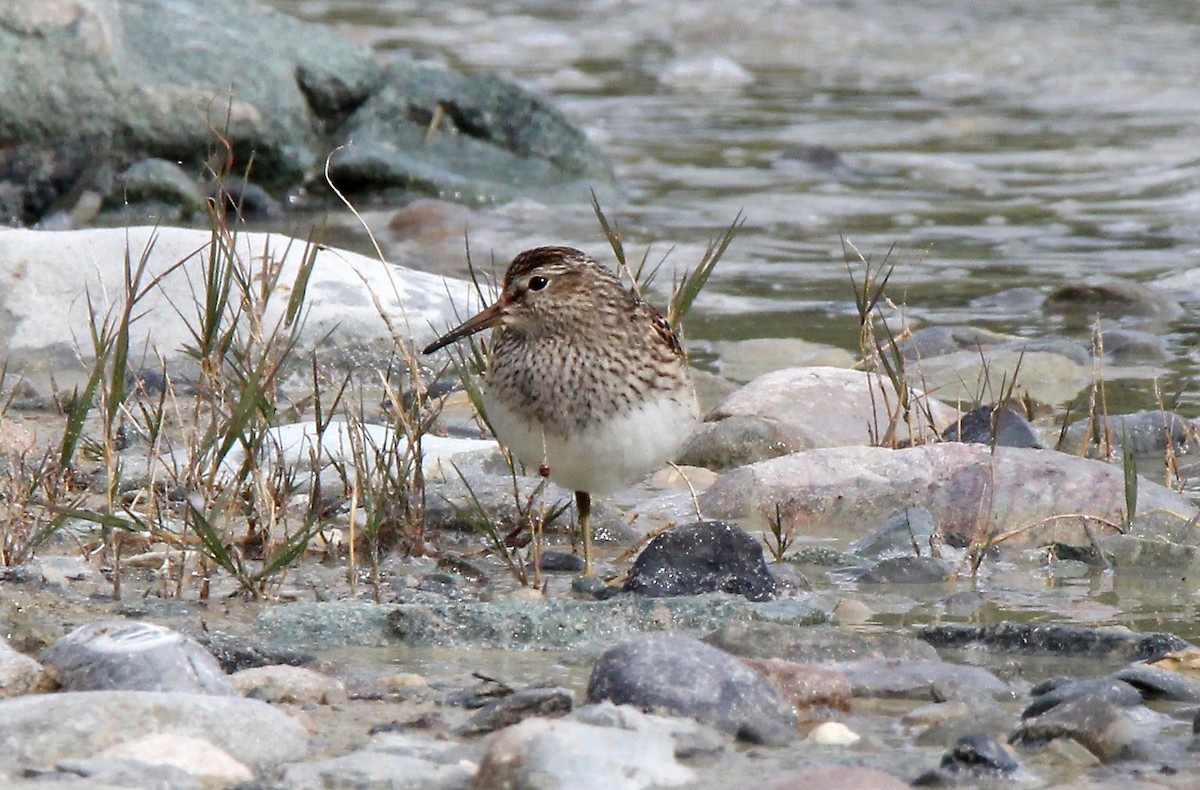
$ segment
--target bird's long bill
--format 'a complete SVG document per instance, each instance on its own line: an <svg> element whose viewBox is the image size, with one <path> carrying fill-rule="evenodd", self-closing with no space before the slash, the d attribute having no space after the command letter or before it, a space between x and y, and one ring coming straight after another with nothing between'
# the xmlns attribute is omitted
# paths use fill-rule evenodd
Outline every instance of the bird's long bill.
<svg viewBox="0 0 1200 790"><path fill-rule="evenodd" d="M482 330L499 324L503 317L502 309L503 305L500 300L483 310L457 327L451 330L425 348L422 354L430 354L448 345Z"/></svg>

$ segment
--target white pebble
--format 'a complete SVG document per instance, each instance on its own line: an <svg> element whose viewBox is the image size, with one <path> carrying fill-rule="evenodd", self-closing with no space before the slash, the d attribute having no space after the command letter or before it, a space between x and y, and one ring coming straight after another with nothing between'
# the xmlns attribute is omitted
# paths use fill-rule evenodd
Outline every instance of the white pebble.
<svg viewBox="0 0 1200 790"><path fill-rule="evenodd" d="M849 746L861 740L861 736L839 722L825 722L815 727L809 734L807 739L813 742L824 745Z"/></svg>

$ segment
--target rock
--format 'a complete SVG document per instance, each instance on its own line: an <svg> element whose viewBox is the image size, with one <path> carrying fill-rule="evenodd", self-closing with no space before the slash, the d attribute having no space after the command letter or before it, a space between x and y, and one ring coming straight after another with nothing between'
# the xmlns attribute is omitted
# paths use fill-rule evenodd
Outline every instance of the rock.
<svg viewBox="0 0 1200 790"><path fill-rule="evenodd" d="M924 727L914 739L915 745L950 749L964 738L982 735L1006 737L1019 721L1017 714L1004 706L995 704L990 698L983 697L978 699L945 701L919 707L912 710L904 718L905 723Z"/></svg>
<svg viewBox="0 0 1200 790"><path fill-rule="evenodd" d="M1001 388L1016 379L1014 394L1027 396L1037 401L1050 404L1064 404L1092 382L1092 369L1057 353L1019 349L996 348L985 351L982 355L977 351L964 351L924 358L906 367L906 375L913 386L920 386L936 394L943 402L974 405L983 400L1001 399L1006 394Z"/></svg>
<svg viewBox="0 0 1200 790"><path fill-rule="evenodd" d="M542 571L557 572L582 572L584 565L582 557L565 551L555 550L546 550L541 553L539 559L539 566Z"/></svg>
<svg viewBox="0 0 1200 790"><path fill-rule="evenodd" d="M1167 361L1169 356L1164 338L1153 333L1139 330L1120 328L1106 328L1103 332L1103 350L1105 362L1119 366L1143 366Z"/></svg>
<svg viewBox="0 0 1200 790"><path fill-rule="evenodd" d="M53 772L38 772L37 786L48 786L52 788L67 787L84 783L90 788L160 788L164 790L207 790L212 787L223 787L229 784L216 781L206 784L182 768L164 763L149 763L138 760L96 757L61 760L55 764ZM27 784L6 784L16 790L26 790ZM62 781L71 783L63 786L52 781L61 777Z"/></svg>
<svg viewBox="0 0 1200 790"><path fill-rule="evenodd" d="M800 664L826 663L871 658L892 658L937 660L938 654L930 645L903 634L882 633L857 633L823 625L805 627L763 622L727 623L705 640L711 644L735 655L759 658L779 657Z"/></svg>
<svg viewBox="0 0 1200 790"><path fill-rule="evenodd" d="M888 518L883 526L877 530L853 542L849 547L850 551L859 556L872 559L887 559L895 557L908 557L925 554L930 551L932 538L937 531L937 526L931 513L923 507L911 507L899 512Z"/></svg>
<svg viewBox="0 0 1200 790"><path fill-rule="evenodd" d="M945 624L921 627L918 631L920 638L939 648L958 649L983 646L996 652L1124 659L1128 661L1156 659L1169 652L1181 650L1191 646L1186 640L1167 633L1135 633L1125 629L1005 622L980 626Z"/></svg>
<svg viewBox="0 0 1200 790"><path fill-rule="evenodd" d="M267 702L303 705L327 705L346 701L346 688L341 681L310 669L284 665L244 668L230 677L233 686L242 696Z"/></svg>
<svg viewBox="0 0 1200 790"><path fill-rule="evenodd" d="M595 664L589 681L587 697L589 702L610 701L616 704L628 704L678 715L690 716L746 741L780 745L795 739L796 714L772 684L729 654L688 637L669 635L645 635L605 651Z"/></svg>
<svg viewBox="0 0 1200 790"><path fill-rule="evenodd" d="M236 693L215 659L197 643L182 634L160 626L135 621L109 620L80 626L48 647L40 657L48 676L68 691L130 690L186 692L200 694L232 695Z"/></svg>
<svg viewBox="0 0 1200 790"><path fill-rule="evenodd" d="M652 597L691 595L720 591L743 596L752 601L764 601L775 594L776 583L766 565L761 544L744 531L734 525L719 521L705 521L673 527L652 539L635 560L623 587L625 591Z"/></svg>
<svg viewBox="0 0 1200 790"><path fill-rule="evenodd" d="M283 647L273 646L260 641L226 634L213 630L185 630L185 634L200 644L215 657L225 673L232 674L244 669L282 664L293 666L302 666L316 662L315 656Z"/></svg>
<svg viewBox="0 0 1200 790"><path fill-rule="evenodd" d="M1031 287L1016 287L985 296L972 299L969 304L971 308L991 316L997 313L1007 313L1019 315L1027 315L1041 309L1046 299L1045 295L1041 290Z"/></svg>
<svg viewBox="0 0 1200 790"><path fill-rule="evenodd" d="M542 194L571 180L606 185L612 178L602 154L557 110L513 84L485 75L467 77L402 60L382 70L370 49L257 3L148 0L137 4L48 0L35 8L16 5L0 13L0 73L40 74L36 85L0 85L0 139L22 143L0 163L1 205L10 218L33 224L81 192L108 194L114 173L147 156L180 163L185 173L202 173L210 152L227 140L236 170L253 160L255 178L280 191L306 180L320 189L325 154L349 142L356 143L333 158L333 177L343 188L393 186L409 194L440 195L469 202L490 202L532 192ZM189 201L195 197L173 176L126 171L110 198L121 203L124 196Z"/></svg>
<svg viewBox="0 0 1200 790"><path fill-rule="evenodd" d="M194 270L207 265L212 237L209 232L175 228L138 227L65 232L11 230L0 234L0 281L5 284L0 302L0 355L8 358L10 375L19 374L40 385L54 375L60 388L84 379L80 364L78 339L89 337L88 300L77 295L90 293L99 316L121 306L127 250L134 262L148 255L143 286L161 277L136 304L137 321L130 328L131 367L158 370L158 353L165 355L171 373L193 371L194 362L183 350L194 341L187 324L191 304L197 299ZM383 264L375 259L331 248L318 250L308 287L307 314L293 358L309 365L314 351L323 362L345 369L360 369L392 358L396 344L376 305L388 315L405 315L418 347L454 319L449 293L461 295L461 306L468 302L467 284ZM263 321L268 326L280 321L305 254L305 242L277 234L239 233L233 243L251 280L261 276L262 257L277 261L282 268Z"/></svg>
<svg viewBox="0 0 1200 790"><path fill-rule="evenodd" d="M1042 442L1035 429L1024 416L1008 408L1003 408L997 414L997 405L991 404L976 408L962 415L959 419L943 432L942 437L943 441L977 443L1001 446L1041 448Z"/></svg>
<svg viewBox="0 0 1200 790"><path fill-rule="evenodd" d="M442 646L494 649L551 649L605 642L641 631L710 631L728 622L762 620L804 625L825 620L825 614L795 599L752 603L740 597L717 592L702 595L658 598L622 595L604 600L549 599L496 601L487 603L399 605L387 616L392 635L404 644L415 646Z"/></svg>
<svg viewBox="0 0 1200 790"><path fill-rule="evenodd" d="M790 444L784 427L771 418L752 416L731 416L712 422L705 422L693 433L680 453L678 461L682 464L697 466L719 471L788 454L798 448Z"/></svg>
<svg viewBox="0 0 1200 790"><path fill-rule="evenodd" d="M93 567L79 557L67 556L50 556L41 559L39 563L42 580L46 584L64 587L77 582L89 582L95 584L106 583L103 576Z"/></svg>
<svg viewBox="0 0 1200 790"><path fill-rule="evenodd" d="M881 770L862 766L831 765L808 768L779 778L764 787L764 790L812 790L816 788L823 790L908 790L908 784Z"/></svg>
<svg viewBox="0 0 1200 790"><path fill-rule="evenodd" d="M264 443L265 451L260 461L273 468L277 466L289 471L320 471L332 468L339 470L329 485L340 484L342 471L352 480L359 464L365 473L373 473L379 458L403 457L410 452L407 439L387 425L329 420L321 432L314 422L290 423L269 428ZM426 435L421 438L422 470L430 479L446 473L458 455L477 452L499 452L499 445L493 440L455 438ZM233 476L244 462L244 450L236 446L222 462L221 472ZM296 491L307 491L312 479L300 474Z"/></svg>
<svg viewBox="0 0 1200 790"><path fill-rule="evenodd" d="M691 718L672 716L661 716L645 713L630 705L615 705L610 702L602 702L578 707L567 717L590 725L618 728L635 732L648 732L654 735L665 733L673 740L675 756L680 759L716 753L725 748L728 738L714 728Z"/></svg>
<svg viewBox="0 0 1200 790"><path fill-rule="evenodd" d="M1043 744L1056 738L1069 738L1077 742L1105 763L1145 756L1148 750L1143 740L1146 730L1124 710L1101 696L1085 695L1064 702L1039 715L1026 720L1010 735L1010 742L1019 745Z"/></svg>
<svg viewBox="0 0 1200 790"><path fill-rule="evenodd" d="M90 691L36 695L0 700L0 742L5 748L0 760L0 772L8 761L19 760L26 764L49 764L64 759L87 756L117 744L151 735L173 735L209 740L236 760L257 771L272 769L281 763L299 759L307 752L307 735L296 721L266 703L230 696L166 692L120 691Z"/></svg>
<svg viewBox="0 0 1200 790"><path fill-rule="evenodd" d="M1197 437L1197 427L1189 420L1173 412L1153 411L1142 411L1136 413L1098 418L1098 423L1092 423L1088 420L1077 420L1068 427L1061 447L1065 452L1076 453L1085 448L1092 457L1121 459L1125 445L1135 456L1164 457L1169 454L1182 455L1200 450L1200 441Z"/></svg>
<svg viewBox="0 0 1200 790"><path fill-rule="evenodd" d="M744 659L746 664L770 680L785 696L799 715L802 721L820 720L837 713L849 712L852 690L849 680L841 672L824 667L805 665L777 658L761 659Z"/></svg>
<svg viewBox="0 0 1200 790"><path fill-rule="evenodd" d="M1130 316L1163 320L1173 320L1182 314L1182 308L1165 294L1129 280L1109 277L1091 277L1079 283L1062 286L1050 294L1044 306L1048 312L1081 314L1087 320L1097 313L1107 317Z"/></svg>
<svg viewBox="0 0 1200 790"><path fill-rule="evenodd" d="M917 779L914 786L929 786L956 785L965 782L976 782L1005 777L1016 772L1021 767L1005 743L987 734L973 734L961 739L943 755L938 769Z"/></svg>
<svg viewBox="0 0 1200 790"><path fill-rule="evenodd" d="M716 366L721 375L733 381L747 382L759 376L786 368L819 367L852 368L858 360L845 349L821 343L816 343L798 338L751 338L753 339L717 341L712 346L718 356Z"/></svg>
<svg viewBox="0 0 1200 790"><path fill-rule="evenodd" d="M624 730L612 727L599 727L568 720L549 721L534 717L492 735L474 782L473 788L510 788L514 790L565 787L588 789L633 790L637 788L686 785L696 780L695 774L675 760L671 738L662 733Z"/></svg>
<svg viewBox="0 0 1200 790"><path fill-rule="evenodd" d="M182 169L176 162L155 158L148 158L135 161L117 177L117 188L111 197L120 205L128 203L155 203L174 208L177 214L186 215L203 211L206 206L206 198L195 177Z"/></svg>
<svg viewBox="0 0 1200 790"><path fill-rule="evenodd" d="M962 351L978 354L982 349L1001 345L1013 339L1012 335L1002 334L979 328L964 326L929 326L916 329L899 344L905 359L912 360L935 357Z"/></svg>
<svg viewBox="0 0 1200 790"><path fill-rule="evenodd" d="M1083 699L1100 700L1120 708L1132 708L1142 705L1142 698L1137 689L1130 684L1114 679L1095 679L1079 680L1068 678L1055 678L1039 684L1030 691L1035 697L1030 705L1022 712L1022 718L1029 718L1040 715L1066 702Z"/></svg>
<svg viewBox="0 0 1200 790"><path fill-rule="evenodd" d="M865 659L836 663L833 667L844 674L851 684L853 696L930 700L977 699L983 694L996 699L1010 699L1015 695L1011 688L986 669L934 660L894 659Z"/></svg>
<svg viewBox="0 0 1200 790"><path fill-rule="evenodd" d="M183 770L206 786L224 786L250 781L255 777L249 768L209 740L204 738L164 733L155 733L119 743L98 752L93 759L100 760L120 760L135 761L143 764L169 766Z"/></svg>
<svg viewBox="0 0 1200 790"><path fill-rule="evenodd" d="M574 706L574 696L570 690L562 688L530 688L517 691L512 694L489 702L470 718L459 730L460 735L474 735L491 732L507 727L534 716L547 717L569 713Z"/></svg>
<svg viewBox="0 0 1200 790"><path fill-rule="evenodd" d="M282 785L292 790L324 790L328 788L420 788L424 790L465 790L471 786L473 772L465 765L444 765L416 757L391 754L378 751L364 750L328 759L287 765L282 774Z"/></svg>
<svg viewBox="0 0 1200 790"><path fill-rule="evenodd" d="M1161 700L1193 703L1200 702L1200 681L1180 672L1148 666L1144 664L1133 664L1118 671L1112 675L1112 679L1125 683L1135 688L1144 700L1149 701Z"/></svg>
<svg viewBox="0 0 1200 790"><path fill-rule="evenodd" d="M932 557L905 556L883 559L864 569L856 577L861 584L941 584L953 575L956 567L954 563Z"/></svg>
<svg viewBox="0 0 1200 790"><path fill-rule="evenodd" d="M334 144L347 146L333 156L328 170L333 183L344 191L365 191L396 187L420 194L474 204L488 204L512 199L524 191L560 187L564 182L578 180L607 184L612 177L603 155L559 112L518 86L488 75L466 76L400 61L390 66L384 76L382 86L347 119L335 136Z"/></svg>
<svg viewBox="0 0 1200 790"><path fill-rule="evenodd" d="M814 727L805 739L817 744L828 746L849 746L861 740L861 736L851 730L840 722L825 722Z"/></svg>
<svg viewBox="0 0 1200 790"><path fill-rule="evenodd" d="M870 444L889 435L891 414L887 410L888 405L895 407L897 396L890 383L864 372L837 368L816 367L783 369L763 375L729 395L705 420L712 422L734 417L755 417L779 425L780 441L797 449ZM918 393L922 406L912 414L917 434L928 436L940 432L956 418L956 412L943 404ZM895 441L904 442L912 438L908 427L900 415L894 430ZM927 403L936 424L931 427L924 424L923 407Z"/></svg>
<svg viewBox="0 0 1200 790"><path fill-rule="evenodd" d="M1056 541L1077 546L1093 543L1077 519L1054 519L1062 513L1084 513L1116 525L1124 521L1125 487L1121 468L1060 453L1030 449L946 443L900 449L850 447L809 450L727 471L698 498L702 511L716 518L738 520L756 517L764 523L781 515L783 528L801 535L852 539L862 536L864 524L879 523L903 506L927 508L944 533L971 537L979 528L981 512L994 536L1015 529L999 547L1042 545ZM1139 481L1139 512L1167 511L1188 519L1198 511L1187 499L1150 481ZM657 514L678 504L668 495L641 508ZM1103 535L1103 522L1090 526Z"/></svg>
<svg viewBox="0 0 1200 790"><path fill-rule="evenodd" d="M334 115L330 97L339 91L349 103L361 102L381 77L369 50L261 5L220 0L213 2L88 3L47 2L34 9L15 6L3 13L0 68L6 73L43 74L36 92L11 83L0 90L0 138L21 140L64 141L99 140L118 162L143 152L200 167L216 141L213 129L219 129L243 163L253 150L256 171L272 180L295 179L317 163L317 117Z"/></svg>
<svg viewBox="0 0 1200 790"><path fill-rule="evenodd" d="M30 693L38 687L43 675L43 668L38 662L13 649L4 639L0 637L0 697L14 697Z"/></svg>

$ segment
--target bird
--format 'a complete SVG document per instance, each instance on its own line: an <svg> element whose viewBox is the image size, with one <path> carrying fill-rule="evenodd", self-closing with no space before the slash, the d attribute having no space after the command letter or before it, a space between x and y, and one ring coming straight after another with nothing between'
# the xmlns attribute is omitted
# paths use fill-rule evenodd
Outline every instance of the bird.
<svg viewBox="0 0 1200 790"><path fill-rule="evenodd" d="M699 422L699 407L688 361L679 336L662 313L621 282L617 275L577 248L544 245L519 253L507 268L498 298L491 304L423 349L427 355L487 328L495 328L483 381L483 406L495 436L526 468L535 469L574 494L583 552L584 575L592 575L591 495L611 494L637 481L674 457Z"/></svg>

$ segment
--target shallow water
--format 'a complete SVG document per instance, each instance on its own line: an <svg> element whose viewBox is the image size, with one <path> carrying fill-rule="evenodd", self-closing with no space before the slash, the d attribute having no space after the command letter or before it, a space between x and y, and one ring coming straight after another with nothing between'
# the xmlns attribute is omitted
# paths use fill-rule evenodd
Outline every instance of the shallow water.
<svg viewBox="0 0 1200 790"><path fill-rule="evenodd" d="M699 303L688 330L702 365L711 339L797 337L857 350L857 325L842 239L879 261L891 250L900 267L889 291L912 323L968 323L1027 336L1056 332L1087 338L1089 329L1037 311L980 314L968 300L1022 284L1043 289L1099 273L1149 280L1200 262L1200 94L1193 89L1200 65L1200 5L1170 1L1136 8L1113 2L894 3L883 0L807 3L754 0L729 5L715 0L569 3L523 0L429 4L398 0L275 0L276 6L375 45L385 57L403 55L468 71L495 71L549 96L596 140L613 162L621 195L605 200L634 252L652 244L652 261L674 247L669 260L686 267L697 260L705 242L743 211L748 222ZM526 245L565 239L601 253L605 247L584 196L574 205L548 207L531 201L501 209L476 247L504 259ZM1170 324L1135 324L1166 336L1173 360L1161 387L1195 413L1196 320L1190 315ZM1110 391L1118 407L1151 408L1154 389L1141 376ZM461 256L461 240L444 254Z"/></svg>
<svg viewBox="0 0 1200 790"><path fill-rule="evenodd" d="M698 362L719 368L714 341L792 336L857 352L858 331L846 249L899 262L889 291L911 324L966 324L1031 337L1054 333L1086 339L1089 326L1035 309L994 312L971 307L971 299L1022 285L1048 291L1095 274L1149 281L1200 264L1200 5L1187 2L1137 4L1008 0L987 3L801 2L558 2L523 0L429 4L400 0L273 0L275 6L374 45L385 57L406 56L463 70L496 72L549 96L598 143L613 163L619 192L603 198L631 250L689 266L740 211L748 221L699 302L687 329ZM986 622L1002 619L1126 626L1137 631L1168 631L1199 642L1197 581L1184 570L1154 575L1027 562L985 565L980 577L933 588L875 591L815 575L813 604L828 610L845 594L872 610L869 627L896 628L944 619ZM504 258L535 243L569 242L601 254L606 246L583 194L575 202L521 201L473 218L472 246L477 256ZM498 666L516 681L558 677L579 691L585 675L577 665L564 670L559 654L460 654L371 651L343 660L402 664L433 675L466 674L475 666ZM1106 320L1103 325L1146 329L1166 338L1170 360L1159 386L1186 416L1199 412L1196 295L1175 321ZM870 741L850 758L869 761L912 742L893 722L906 703L866 703L849 723ZM384 232L385 251L445 269L461 264L462 239L429 243L392 239ZM1109 385L1112 411L1154 408L1155 384L1144 375ZM1023 672L1032 680L1064 670L1059 659L1020 658ZM1051 786L1081 772L1051 759L1031 786ZM723 768L757 776L765 761L751 751ZM765 759L772 771L792 757L814 754L802 749ZM1085 676L1112 669L1094 661L1069 670ZM367 248L362 233L353 229L340 242ZM925 748L919 762L932 767L942 750ZM389 215L378 208L368 215L383 228ZM997 669L1002 657L980 658Z"/></svg>

